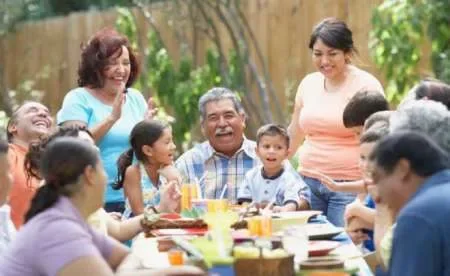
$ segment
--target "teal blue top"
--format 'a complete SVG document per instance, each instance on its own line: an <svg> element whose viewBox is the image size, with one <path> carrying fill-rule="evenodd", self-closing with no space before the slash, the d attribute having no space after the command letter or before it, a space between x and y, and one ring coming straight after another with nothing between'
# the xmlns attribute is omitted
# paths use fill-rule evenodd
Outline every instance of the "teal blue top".
<svg viewBox="0 0 450 276"><path fill-rule="evenodd" d="M96 142L100 150L102 162L108 177L108 183L105 196L106 203L113 202L124 202L123 190L113 190L112 185L115 181L117 177L117 166L116 164L118 157L130 147L129 140L129 136L133 127L144 118L147 108L147 104L144 98L140 92L128 87L127 92L126 99L123 105L121 118L116 122L100 141ZM112 111L112 106L103 103L87 91L85 88L80 87L72 90L65 96L61 109L57 114L57 123L60 124L66 121L73 121L73 120L85 122L89 128L94 127L107 118Z"/></svg>

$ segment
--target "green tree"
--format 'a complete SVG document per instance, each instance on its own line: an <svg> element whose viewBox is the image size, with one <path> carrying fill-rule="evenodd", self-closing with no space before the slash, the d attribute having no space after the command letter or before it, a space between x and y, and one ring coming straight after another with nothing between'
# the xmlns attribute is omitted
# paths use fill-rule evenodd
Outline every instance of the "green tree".
<svg viewBox="0 0 450 276"><path fill-rule="evenodd" d="M220 76L219 59L217 52L211 49L207 51L206 60L204 65L195 67L191 57L187 55L183 56L180 61L179 66L175 66L172 60L162 42L153 30L148 33L148 46L145 52L145 57L144 64L150 70L142 70L147 74L141 74L140 78L137 83L137 89L147 86L151 88L154 99L163 107L162 114L157 114L163 119L170 120L175 117L176 123L172 125L175 143L181 148L184 142L191 142L190 130L198 121L199 116L197 106L198 101L202 94L213 86L224 85ZM126 35L135 47L139 44L138 40L136 23L132 13L127 9L119 8L119 16L116 22L117 29Z"/></svg>
<svg viewBox="0 0 450 276"><path fill-rule="evenodd" d="M371 33L371 40L370 47L376 64L384 71L387 82L386 90L389 100L395 104L399 102L410 88L421 78L419 63L424 54L421 47L427 39L431 42L431 53L424 53L431 55L432 67L435 77L450 83L450 1L446 0L386 0L374 11L372 19L373 29Z"/></svg>

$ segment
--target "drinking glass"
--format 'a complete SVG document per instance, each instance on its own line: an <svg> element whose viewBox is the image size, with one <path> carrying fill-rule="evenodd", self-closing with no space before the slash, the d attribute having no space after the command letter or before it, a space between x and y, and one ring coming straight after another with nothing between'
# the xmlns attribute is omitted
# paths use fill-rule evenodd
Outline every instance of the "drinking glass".
<svg viewBox="0 0 450 276"><path fill-rule="evenodd" d="M295 255L294 262L297 264L307 259L308 257L308 245L309 239L307 234L305 230L302 226L294 226L285 229L283 234L282 241L284 249L289 253Z"/></svg>
<svg viewBox="0 0 450 276"><path fill-rule="evenodd" d="M188 184L182 184L181 189L181 209L182 211L191 209L191 192L190 185Z"/></svg>

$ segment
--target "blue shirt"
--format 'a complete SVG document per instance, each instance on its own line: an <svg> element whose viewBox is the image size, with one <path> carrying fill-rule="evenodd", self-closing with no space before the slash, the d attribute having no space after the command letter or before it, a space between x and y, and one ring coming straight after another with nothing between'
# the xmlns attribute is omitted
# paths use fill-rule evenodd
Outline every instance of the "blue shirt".
<svg viewBox="0 0 450 276"><path fill-rule="evenodd" d="M375 251L374 238L374 231L372 230L367 230L367 234L369 238L369 239L364 241L363 244L366 249L372 252ZM365 199L365 206L372 209L375 209L375 203L371 197L370 195L367 195Z"/></svg>
<svg viewBox="0 0 450 276"><path fill-rule="evenodd" d="M265 202L269 203L273 201L276 206L283 206L288 203L292 202L298 205L299 199L304 199L308 200L306 185L298 173L289 170L283 169L283 172L277 178L268 178L263 176L262 166L258 166L248 171L238 193L238 200L250 200L259 203Z"/></svg>
<svg viewBox="0 0 450 276"><path fill-rule="evenodd" d="M450 275L450 170L446 169L433 175L426 180L399 213L396 226L394 233L392 253L390 262L389 275L406 275L410 276L419 275Z"/></svg>
<svg viewBox="0 0 450 276"><path fill-rule="evenodd" d="M99 148L103 165L108 176L108 183L105 196L105 202L124 202L124 196L122 190L113 190L112 185L115 181L117 177L117 166L116 164L118 157L130 147L129 140L129 136L133 127L139 122L143 120L147 109L147 104L141 93L136 90L128 88L125 103L123 104L121 117L97 144ZM91 94L84 88L79 87L70 91L65 97L62 106L57 115L57 122L60 124L66 121L81 121L86 123L88 128L94 127L107 118L112 111L112 106L103 103Z"/></svg>

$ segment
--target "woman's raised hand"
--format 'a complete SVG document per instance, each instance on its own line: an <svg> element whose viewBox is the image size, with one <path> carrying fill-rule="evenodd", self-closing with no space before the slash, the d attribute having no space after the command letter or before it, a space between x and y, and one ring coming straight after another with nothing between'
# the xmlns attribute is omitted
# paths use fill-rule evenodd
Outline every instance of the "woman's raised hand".
<svg viewBox="0 0 450 276"><path fill-rule="evenodd" d="M155 105L153 98L154 97L150 97L147 102L147 111L145 117L145 119L151 119L155 116L158 111L158 109Z"/></svg>
<svg viewBox="0 0 450 276"><path fill-rule="evenodd" d="M118 89L116 95L115 99L112 106L111 119L115 122L119 120L121 116L122 112L122 107L125 100L125 93L123 93L125 90L125 85L123 82Z"/></svg>

